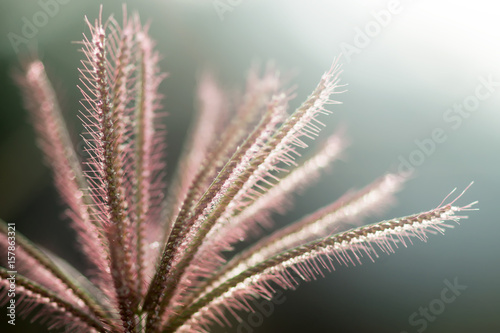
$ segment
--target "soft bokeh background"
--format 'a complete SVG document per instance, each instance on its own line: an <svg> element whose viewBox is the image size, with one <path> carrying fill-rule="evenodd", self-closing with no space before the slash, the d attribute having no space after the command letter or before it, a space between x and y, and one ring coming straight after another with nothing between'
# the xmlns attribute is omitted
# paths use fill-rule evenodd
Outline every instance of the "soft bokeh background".
<svg viewBox="0 0 500 333"><path fill-rule="evenodd" d="M329 68L333 58L345 50L343 82L348 83L348 91L337 98L345 103L332 109L335 114L324 120L328 125L322 138L340 124L346 124L351 144L343 161L335 164L333 171L299 197L291 213L278 222L289 222L337 198L348 189L362 187L385 172L398 170L402 159L418 158L417 141L428 139L437 127L446 134L446 142L436 143L435 151L416 163L415 176L398 195L397 205L366 223L434 208L455 187L462 189L472 181L476 182L459 202L465 204L478 199L480 211L470 212L470 218L444 236L435 236L426 244L420 243L359 267L341 268L323 279L302 285L297 291L284 293L285 303L276 306L262 324L257 316L249 320L255 326L224 328L220 332L418 332L474 332L491 333L500 331L500 272L499 211L500 85L473 111L452 119L449 109L474 95L482 77L500 83L500 30L499 9L496 1L400 1L391 17L383 16L385 27L375 22L382 12L393 8L390 1L222 1L127 1L129 10L137 10L144 19L152 19L151 33L164 57L162 68L171 74L162 87L166 97L164 104L170 115L168 119L169 170L171 175L194 109L194 92L197 74L204 68L212 68L226 87L242 86L246 71L253 61L273 60L285 72L295 73L291 82L298 85L296 105L313 89L322 73ZM49 171L43 164L17 90L8 74L18 65L18 55L7 37L10 32L21 35L25 20L32 21L46 2L2 0L0 4L0 93L2 104L0 116L0 217L16 224L24 234L83 269L82 259L78 254L72 232L60 218L63 208L52 185ZM76 43L86 29L82 16L98 17L99 1L66 0L30 40L45 63L63 96L63 105L78 144L78 68L81 57ZM468 288L426 327L409 324L409 316L440 297L446 279L455 280ZM6 326L6 315L0 315L1 327L10 332L45 332L34 325ZM121 2L105 0L104 17L113 12L121 17ZM219 15L215 5L223 3L231 9ZM369 40L361 40L358 33L369 29ZM19 57L25 55L26 47L19 44Z"/></svg>

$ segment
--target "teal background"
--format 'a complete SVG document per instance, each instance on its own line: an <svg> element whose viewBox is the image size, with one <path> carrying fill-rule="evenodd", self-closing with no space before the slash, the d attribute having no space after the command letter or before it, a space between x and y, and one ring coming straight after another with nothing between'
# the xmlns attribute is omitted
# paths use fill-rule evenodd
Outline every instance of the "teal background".
<svg viewBox="0 0 500 333"><path fill-rule="evenodd" d="M479 211L470 212L470 218L444 236L432 236L426 245L421 242L357 267L342 268L314 282L302 284L297 291L283 293L284 299L263 323L250 328L252 332L416 332L421 326L411 326L408 319L411 314L439 297L445 285L443 281L456 279L468 288L425 328L426 333L500 332L500 287L500 241L499 207L500 86L454 129L445 116L450 108L474 93L481 76L500 81L500 23L497 18L499 6L493 1L408 1L400 1L398 14L391 15L390 22L357 53L343 57L344 69L341 81L348 84L346 93L336 97L345 104L329 108L335 113L323 120L329 126L321 133L323 138L341 124L346 126L350 145L343 160L335 164L332 170L297 197L290 213L276 219L278 225L288 223L334 200L351 188L360 188L384 173L398 169L401 155L406 161L417 148L415 141L427 140L436 128L442 128L447 138L415 170L415 175L397 195L398 203L383 213L366 219L367 223L435 208L455 186L461 191L472 181L476 181L459 202L464 205L477 199ZM166 96L164 104L168 113L168 171L172 175L195 105L194 93L197 75L205 68L211 68L227 88L242 87L247 70L254 61L273 60L284 73L293 73L291 83L297 85L297 97L291 104L296 107L315 86L322 74L346 44L355 45L356 33L376 21L373 11L387 10L389 1L233 1L232 11L225 12L221 21L212 1L127 1L129 11L137 10L143 19L151 19L151 33L164 57L160 66L170 75L161 88ZM23 18L30 20L43 9L38 2L1 0L0 8L0 217L16 224L24 234L83 269L85 265L77 250L72 231L60 217L63 207L51 182L51 177L35 144L33 132L9 74L26 54L23 44L17 54L8 38L8 33L22 34ZM85 14L92 20L98 16L99 2L73 0L59 6L59 11L31 38L62 96L62 104L73 133L75 144L79 145L77 113L79 109L78 76L77 67L82 56L76 43L88 29L83 20ZM21 325L1 327L9 332L46 332L35 325ZM121 2L105 1L104 18L113 13L121 19ZM246 332L237 326L219 332ZM1 315L0 326L6 321Z"/></svg>

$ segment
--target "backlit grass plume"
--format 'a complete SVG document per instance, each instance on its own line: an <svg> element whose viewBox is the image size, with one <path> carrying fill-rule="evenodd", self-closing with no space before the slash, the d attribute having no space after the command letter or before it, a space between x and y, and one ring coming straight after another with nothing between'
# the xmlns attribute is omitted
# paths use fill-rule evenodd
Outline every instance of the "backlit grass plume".
<svg viewBox="0 0 500 333"><path fill-rule="evenodd" d="M81 78L82 110L79 116L85 128L83 135L88 157L81 162L74 150L53 89L45 73L44 65L38 60L28 63L17 78L48 164L52 168L56 186L68 208L68 215L77 234L81 249L93 268L88 272L80 274L65 262L31 243L5 223L1 224L0 243L4 253L15 253L15 272L8 255L2 255L0 273L1 297L4 304L13 302L8 290L15 279L16 308L19 313L45 322L49 328L61 328L68 332L208 332L215 323L225 325L227 313L237 316L238 310L253 311L248 300L256 297L271 298L275 287L294 289L301 280L309 281L339 265L352 265L377 258L380 252L390 252L417 239L425 241L429 233L443 232L448 223L465 217L458 214L472 206L455 206L455 200L426 212L340 232L339 223L358 223L361 218L384 208L405 179L395 174L385 175L360 191L350 192L331 204L261 239L245 250L228 256L234 245L249 236L272 228L272 214L285 208L296 191L308 185L343 152L345 141L342 134L334 134L308 159L296 159L322 128L322 118L333 112L329 107L339 103L333 97L340 92L340 67L335 61L302 105L292 112L287 110L291 92L283 88L279 74L270 67L260 76L256 70L250 72L244 93L236 107L231 104L212 76L207 73L201 76L198 93L199 115L193 127L175 178L169 186L165 185L164 133L159 86L165 75L158 67L160 58L148 33L148 27L141 25L138 15L126 16L121 24L114 19L87 21L90 32L82 41L83 59L80 69Z"/></svg>

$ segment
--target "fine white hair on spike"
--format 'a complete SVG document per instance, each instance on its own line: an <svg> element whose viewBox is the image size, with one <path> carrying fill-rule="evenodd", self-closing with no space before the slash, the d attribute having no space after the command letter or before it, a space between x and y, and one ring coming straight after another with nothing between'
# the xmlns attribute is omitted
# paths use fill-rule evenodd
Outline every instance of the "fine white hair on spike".
<svg viewBox="0 0 500 333"><path fill-rule="evenodd" d="M247 232L254 227L256 223L262 219L262 215L265 215L268 211L280 209L285 204L287 199L297 190L309 183L315 178L319 176L319 171L330 165L331 162L339 156L343 150L344 145L340 135L336 134L330 137L327 142L321 150L302 165L292 171L268 190L260 195L255 201L243 207L241 212L229 220L227 224L219 229L214 229L213 235L216 231L220 234L215 235L220 241L224 238L228 244L232 241L226 238L242 239ZM241 231L237 230L241 227Z"/></svg>

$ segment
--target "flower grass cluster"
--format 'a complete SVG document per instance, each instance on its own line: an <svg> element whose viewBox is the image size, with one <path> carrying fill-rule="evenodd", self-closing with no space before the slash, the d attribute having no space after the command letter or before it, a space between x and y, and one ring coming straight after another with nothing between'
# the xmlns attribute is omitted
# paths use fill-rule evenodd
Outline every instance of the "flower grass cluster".
<svg viewBox="0 0 500 333"><path fill-rule="evenodd" d="M35 245L17 232L15 248L17 271L15 277L18 311L46 323L49 328L62 329L66 332L154 333L159 332L208 332L214 324L226 324L228 312L237 317L240 311L252 311L249 299L258 297L271 298L275 288L294 289L301 280L309 281L339 265L356 265L366 258L374 261L380 252L390 252L417 239L425 241L429 233L442 233L449 222L465 217L456 214L472 206L455 206L455 200L426 212L336 233L341 223L358 223L362 217L384 208L405 179L395 174L385 175L360 191L347 193L335 202L257 241L247 249L231 254L235 244L264 229L272 230L272 213L283 211L297 190L309 184L343 152L345 141L341 133L334 134L308 159L296 158L322 128L321 118L331 113L327 106L338 104L332 97L342 91L339 81L340 67L335 61L303 104L290 114L287 109L293 92L284 88L278 72L269 67L261 76L256 69L250 72L244 93L237 99L229 100L210 74L201 76L198 90L199 112L174 179L167 187L165 183L165 132L159 87L165 76L159 69L159 56L145 26L141 24L138 15L125 16L121 24L114 19L87 21L90 33L82 41L83 60L80 68L81 78L82 110L79 116L85 129L82 135L88 156L82 160L75 152L53 89L40 60L29 61L17 78L48 164L52 169L56 186L68 208L68 216L77 233L80 246L93 269L81 274L63 260ZM7 304L10 272L3 255L0 270L1 299ZM1 252L7 253L10 243L8 225L2 221L0 231Z"/></svg>

